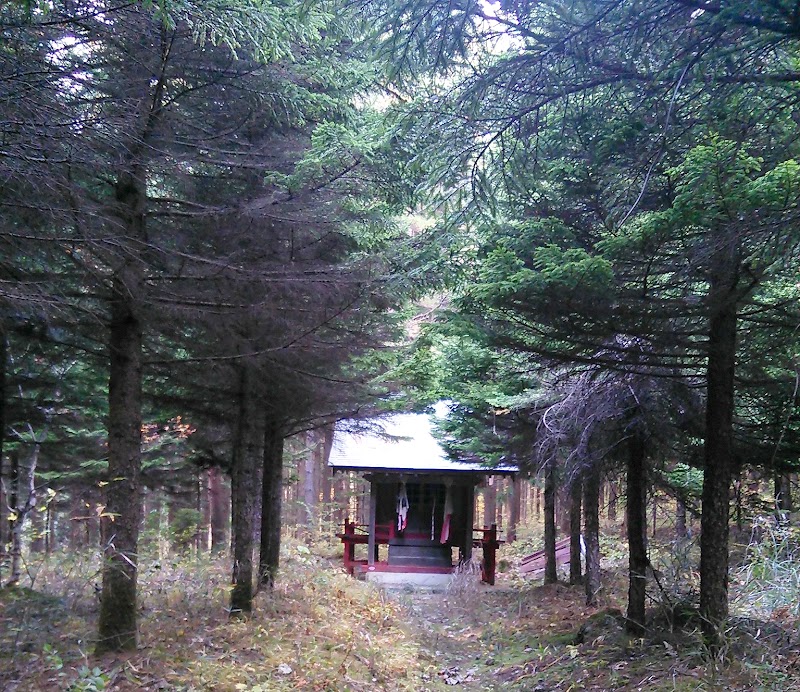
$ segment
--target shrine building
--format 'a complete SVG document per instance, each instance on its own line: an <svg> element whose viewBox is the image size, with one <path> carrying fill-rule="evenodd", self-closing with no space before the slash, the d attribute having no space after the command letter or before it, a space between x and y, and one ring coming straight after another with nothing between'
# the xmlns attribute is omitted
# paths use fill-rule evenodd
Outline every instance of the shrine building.
<svg viewBox="0 0 800 692"><path fill-rule="evenodd" d="M496 526L474 527L476 489L492 475L517 473L516 466L488 467L478 463L457 461L450 458L433 434L433 414L398 413L376 420L380 430L355 431L345 424L335 431L329 462L332 472L354 471L362 475L370 484L368 525L361 525L346 519L343 532L338 535L344 545L344 566L350 574L385 584L412 584L424 586L438 586L446 583L459 564L471 560L474 548L480 551L482 581L494 585L496 551L501 542Z"/></svg>

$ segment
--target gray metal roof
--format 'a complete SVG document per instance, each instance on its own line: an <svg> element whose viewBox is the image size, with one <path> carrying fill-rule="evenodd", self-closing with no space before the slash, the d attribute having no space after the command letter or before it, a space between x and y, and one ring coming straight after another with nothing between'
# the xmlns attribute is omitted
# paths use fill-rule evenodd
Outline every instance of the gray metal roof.
<svg viewBox="0 0 800 692"><path fill-rule="evenodd" d="M350 470L441 472L502 473L512 473L518 470L514 467L506 466L491 468L478 463L457 461L450 458L433 435L433 418L425 414L399 413L375 420L383 432L370 431L356 432L347 429L347 425L338 427L335 432L328 466L335 469Z"/></svg>

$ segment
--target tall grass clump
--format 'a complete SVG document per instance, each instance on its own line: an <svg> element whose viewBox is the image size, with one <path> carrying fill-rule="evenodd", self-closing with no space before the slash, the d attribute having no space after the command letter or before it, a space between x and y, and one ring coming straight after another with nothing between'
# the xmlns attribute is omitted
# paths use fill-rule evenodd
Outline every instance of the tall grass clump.
<svg viewBox="0 0 800 692"><path fill-rule="evenodd" d="M733 573L736 589L732 604L733 609L744 615L773 620L777 613L795 618L800 617L800 528L791 526L787 521L778 521L772 517L759 517L754 522L753 529L743 565Z"/></svg>

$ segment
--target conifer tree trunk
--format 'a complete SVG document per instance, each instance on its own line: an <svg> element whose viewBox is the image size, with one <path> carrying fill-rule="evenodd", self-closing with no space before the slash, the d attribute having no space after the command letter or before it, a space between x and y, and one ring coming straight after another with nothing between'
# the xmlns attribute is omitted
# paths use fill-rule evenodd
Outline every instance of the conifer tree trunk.
<svg viewBox="0 0 800 692"><path fill-rule="evenodd" d="M739 247L733 232L734 238L730 238L720 233L715 234L714 241L721 244L715 249L709 280L708 302L710 313L708 336L706 418L704 449L705 457L702 497L700 581L700 613L703 631L707 644L715 651L721 643L725 620L728 615L728 585L730 493L733 462L733 426L737 316L737 303L736 294L738 281Z"/></svg>
<svg viewBox="0 0 800 692"><path fill-rule="evenodd" d="M97 653L135 649L137 645L137 594L139 525L142 517L141 485L140 481L141 455L143 350L143 330L142 319L145 297L145 270L140 257L148 242L146 223L148 144L161 116L166 80L166 65L169 57L168 40L163 32L161 53L141 59L125 53L117 78L127 89L127 100L136 106L126 127L118 136L125 137L124 156L114 185L115 223L111 225L116 239L110 262L115 271L111 284L109 334L108 484L106 488L104 526L100 529L104 539L104 562Z"/></svg>
<svg viewBox="0 0 800 692"><path fill-rule="evenodd" d="M15 448L9 456L8 491L8 506L10 510L8 525L9 565L9 578L5 586L14 586L18 583L20 576L20 556L17 551L22 549L17 543L22 533L18 530L20 523L18 508L20 493L20 476L19 453Z"/></svg>
<svg viewBox="0 0 800 692"><path fill-rule="evenodd" d="M556 496L557 509L556 509L559 522L559 527L561 531L562 535L569 535L571 518L570 516L571 504L570 488L565 485L558 488Z"/></svg>
<svg viewBox="0 0 800 692"><path fill-rule="evenodd" d="M676 498L676 512L675 533L677 538L682 539L687 536L687 512L685 503L680 496Z"/></svg>
<svg viewBox="0 0 800 692"><path fill-rule="evenodd" d="M318 455L318 465L320 477L320 490L322 498L322 504L320 508L321 517L325 523L330 522L331 498L331 491L332 479L331 472L327 465L330 453L326 450L327 434L328 425L320 431L316 448Z"/></svg>
<svg viewBox="0 0 800 692"><path fill-rule="evenodd" d="M103 576L97 652L131 650L137 647L137 578L139 526L141 519L141 493L140 480L142 376L142 326L132 304L131 295L138 296L143 280L139 268L129 265L115 279L112 299L109 345L110 373L109 377L108 462L108 482L104 512L105 536ZM131 219L132 224L143 223L143 202L140 198L141 186L131 183L131 189L120 189L136 218Z"/></svg>
<svg viewBox="0 0 800 692"><path fill-rule="evenodd" d="M261 531L259 574L260 583L269 588L273 587L278 573L281 541L281 518L283 487L283 452L284 438L279 426L275 421L267 420L265 425L263 463Z"/></svg>
<svg viewBox="0 0 800 692"><path fill-rule="evenodd" d="M616 480L609 481L608 498L607 517L610 522L616 521L617 517L618 486L618 485Z"/></svg>
<svg viewBox="0 0 800 692"><path fill-rule="evenodd" d="M601 588L599 535L600 515L599 505L601 476L599 467L593 466L587 472L584 478L583 487L584 538L586 554L586 567L584 580L587 606L596 606L599 592Z"/></svg>
<svg viewBox="0 0 800 692"><path fill-rule="evenodd" d="M45 513L32 507L32 509L29 513L31 539L30 537L29 549L31 553L41 553L45 551L45 547L46 525L44 521Z"/></svg>
<svg viewBox="0 0 800 692"><path fill-rule="evenodd" d="M556 520L555 511L556 483L555 460L547 461L545 469L544 508L544 537L545 565L544 584L557 583L556 545Z"/></svg>
<svg viewBox="0 0 800 692"><path fill-rule="evenodd" d="M238 416L233 448L231 475L231 502L233 557L232 589L230 604L231 617L246 615L252 612L253 586L253 566L255 503L258 488L256 482L261 450L260 427L258 423L260 415L256 394L255 376L250 366L244 363L239 371Z"/></svg>
<svg viewBox="0 0 800 692"><path fill-rule="evenodd" d="M520 482L518 486L520 491L519 496L519 519L522 524L526 524L528 516L531 487L530 483L526 478L525 482Z"/></svg>
<svg viewBox="0 0 800 692"><path fill-rule="evenodd" d="M638 636L644 634L646 593L646 574L648 563L646 541L647 522L646 515L646 487L645 448L640 433L634 432L629 441L627 463L627 501L626 520L629 551L629 586L626 630L630 633Z"/></svg>
<svg viewBox="0 0 800 692"><path fill-rule="evenodd" d="M49 556L57 546L55 528L55 523L56 513L53 500L47 503L45 524L46 528L45 533L45 554Z"/></svg>
<svg viewBox="0 0 800 692"><path fill-rule="evenodd" d="M312 433L307 434L308 446L308 450L304 459L301 463L304 465L305 471L303 479L303 522L305 526L305 534L308 539L312 539L316 531L318 486L317 479L317 447Z"/></svg>
<svg viewBox="0 0 800 692"><path fill-rule="evenodd" d="M570 568L569 583L572 585L580 584L582 580L581 529L581 507L583 487L583 479L581 475L576 474L570 485Z"/></svg>
<svg viewBox="0 0 800 692"><path fill-rule="evenodd" d="M509 520L506 535L506 539L508 543L512 543L516 540L517 534L517 529L520 519L522 481L516 476L508 479L509 491Z"/></svg>
<svg viewBox="0 0 800 692"><path fill-rule="evenodd" d="M776 510L780 519L784 520L793 509L792 503L790 474L784 471L775 471L774 476L774 493Z"/></svg>
<svg viewBox="0 0 800 692"><path fill-rule="evenodd" d="M228 524L230 503L225 501L221 471L215 467L210 467L207 472L208 494L208 506L211 535L210 548L213 555L224 551L227 547L226 528Z"/></svg>

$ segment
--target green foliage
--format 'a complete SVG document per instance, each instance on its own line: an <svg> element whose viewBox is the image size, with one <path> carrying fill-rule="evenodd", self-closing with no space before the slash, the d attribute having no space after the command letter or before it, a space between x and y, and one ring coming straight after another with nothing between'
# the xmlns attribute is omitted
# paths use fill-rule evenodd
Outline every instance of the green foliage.
<svg viewBox="0 0 800 692"><path fill-rule="evenodd" d="M173 28L180 22L187 22L192 28L193 39L199 44L226 45L236 56L239 52L250 53L255 49L256 57L265 62L292 61L299 46L319 40L323 32L333 19L332 4L315 2L311 3L304 0L236 0L213 0L209 2L193 2L189 0L145 0L142 5L151 11L169 28Z"/></svg>
<svg viewBox="0 0 800 692"><path fill-rule="evenodd" d="M77 678L69 684L67 688L68 692L100 692L107 689L111 679L110 675L97 666L91 667L84 665L77 669Z"/></svg>
<svg viewBox="0 0 800 692"><path fill-rule="evenodd" d="M169 524L169 528L173 545L179 549L186 549L195 538L200 530L203 520L202 513L196 509L188 508L179 508L172 517Z"/></svg>
<svg viewBox="0 0 800 692"><path fill-rule="evenodd" d="M699 498L702 491L703 475L702 470L683 463L679 462L663 473L664 478L671 487L675 489L684 497L690 497Z"/></svg>

